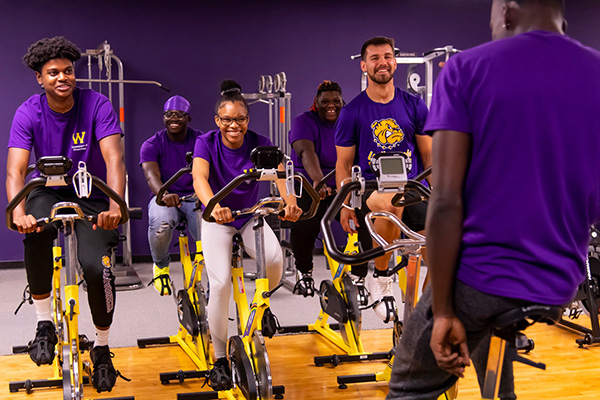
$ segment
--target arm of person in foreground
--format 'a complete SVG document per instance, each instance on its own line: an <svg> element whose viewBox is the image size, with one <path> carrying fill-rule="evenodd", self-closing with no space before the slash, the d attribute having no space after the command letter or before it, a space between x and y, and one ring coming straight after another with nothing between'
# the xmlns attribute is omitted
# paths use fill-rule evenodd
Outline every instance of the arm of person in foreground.
<svg viewBox="0 0 600 400"><path fill-rule="evenodd" d="M463 201L462 196L465 177L470 157L471 137L465 133L454 131L436 131L433 141L433 164L436 166L432 175L433 190L429 202L426 226L427 235L426 244L428 259L428 267L431 273L433 303L432 307L434 318L432 334L430 345L439 367L460 377L464 376L465 365L471 365L464 326L455 314L454 301L454 284L456 277L456 266L459 256L462 234L463 212Z"/></svg>

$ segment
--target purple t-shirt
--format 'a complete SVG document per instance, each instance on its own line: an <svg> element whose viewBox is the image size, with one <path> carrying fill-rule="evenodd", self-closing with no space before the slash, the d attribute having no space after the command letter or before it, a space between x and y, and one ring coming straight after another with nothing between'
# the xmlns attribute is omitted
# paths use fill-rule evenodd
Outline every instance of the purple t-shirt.
<svg viewBox="0 0 600 400"><path fill-rule="evenodd" d="M73 162L73 167L69 173L71 176L76 172L79 161L86 162L88 172L106 182L106 166L100 150L99 141L104 138L116 134L123 135L116 113L107 97L89 89L75 88L73 95L75 101L71 110L63 114L57 113L50 109L45 93L33 95L18 108L13 119L8 146L33 151L36 159L45 156L54 156L63 155L69 157ZM98 197L105 196L98 190L94 190L91 196Z"/></svg>
<svg viewBox="0 0 600 400"><path fill-rule="evenodd" d="M207 161L210 165L208 181L214 194L224 187L236 177L254 168L250 158L251 151L258 146L274 146L269 138L248 130L244 137L244 141L241 147L237 149L230 149L223 144L220 130L214 130L199 136L196 141L194 155ZM235 189L219 204L223 207L228 207L232 210L240 210L255 205L258 198L259 181L250 181L242 184ZM240 218L229 224L239 229L253 216L249 215Z"/></svg>
<svg viewBox="0 0 600 400"><path fill-rule="evenodd" d="M169 139L166 129L157 132L143 143L140 149L140 165L145 162L154 162L158 163L162 181L165 182L181 169L187 165L185 160L186 152L194 152L195 143L197 136L202 134L202 132L187 126L186 138L181 142L175 142ZM182 176L169 188L169 192L175 193L180 196L187 195L194 193L192 174L187 174Z"/></svg>
<svg viewBox="0 0 600 400"><path fill-rule="evenodd" d="M321 169L324 176L335 168L337 158L334 140L335 132L335 123L328 123L322 120L316 111L307 111L297 116L292 122L291 129L289 133L289 143L292 144L297 140L308 140L314 143L316 154L319 160ZM296 170L301 173L312 183L312 181L303 165L301 160L292 148L291 157ZM335 176L327 184L331 186L335 186Z"/></svg>
<svg viewBox="0 0 600 400"><path fill-rule="evenodd" d="M368 165L372 155L384 152L403 152L410 161L407 165L409 179L423 171L421 157L416 144L416 135L426 135L423 129L428 112L427 107L422 99L396 87L394 99L385 104L375 102L370 99L365 91L356 96L348 105L342 108L340 115L336 124L335 145L342 147L356 146L354 165L359 165L362 170L362 175L368 180L376 178Z"/></svg>
<svg viewBox="0 0 600 400"><path fill-rule="evenodd" d="M464 213L462 245L457 277L466 284L485 293L547 304L562 305L573 299L578 284L584 279L584 264L588 246L590 225L600 218L600 141L597 136L600 123L600 53L584 46L569 37L544 31L535 31L482 45L454 56L446 64L436 82L432 107L425 130L452 130L468 133L472 139L472 154L464 188ZM573 83L585 79L585 90Z"/></svg>

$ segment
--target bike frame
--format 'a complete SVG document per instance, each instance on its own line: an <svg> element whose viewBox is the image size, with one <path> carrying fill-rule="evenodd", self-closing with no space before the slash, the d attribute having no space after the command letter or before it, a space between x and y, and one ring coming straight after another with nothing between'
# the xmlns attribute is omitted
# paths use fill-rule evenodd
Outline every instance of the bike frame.
<svg viewBox="0 0 600 400"><path fill-rule="evenodd" d="M189 239L182 231L179 236L180 261L183 269L183 280L187 294L195 309L196 313L199 313L196 307L197 295L196 288L201 276L204 266L204 258L202 254L202 246L200 241L196 241L196 254L192 262L189 246ZM194 363L199 370L208 370L210 362L212 364L212 358L210 354L205 354L203 348L194 341L195 337L188 332L187 329L180 324L177 334L173 335L169 337L171 343L177 343Z"/></svg>
<svg viewBox="0 0 600 400"><path fill-rule="evenodd" d="M75 394L75 398L83 398L83 366L79 346L79 339L78 318L80 314L79 291L77 265L78 260L76 238L74 232L75 215L71 215L61 218L63 223L62 230L64 234L65 266L66 277L65 282L65 297L64 320L66 323L66 339L62 346L63 357L68 356L64 346L68 347L70 382L79 382L79 387L73 387ZM67 384L64 381L63 375L63 384Z"/></svg>
<svg viewBox="0 0 600 400"><path fill-rule="evenodd" d="M351 323L344 323L340 328L345 330L345 336L332 329L328 323L329 315L322 310L318 314L316 322L308 326L309 331L316 331L325 337L349 355L371 354L364 350L360 336L360 332L355 331ZM332 281L336 289L342 296L347 303L347 300L344 295L345 292L342 287L342 276L351 272L351 265L337 262L332 259L329 255L326 248L324 246L323 251L329 265L332 276ZM344 250L344 254L354 254L358 253L359 249L357 245L358 239L356 234L349 234L346 246Z"/></svg>

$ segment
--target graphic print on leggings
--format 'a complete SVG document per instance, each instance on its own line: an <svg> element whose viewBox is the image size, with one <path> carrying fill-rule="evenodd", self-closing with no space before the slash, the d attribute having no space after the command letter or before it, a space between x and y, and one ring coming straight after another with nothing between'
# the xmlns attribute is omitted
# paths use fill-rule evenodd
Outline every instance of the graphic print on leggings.
<svg viewBox="0 0 600 400"><path fill-rule="evenodd" d="M103 281L105 294L106 304L106 309L109 314L114 308L113 294L112 285L111 262L109 257L105 255L102 258L102 263L104 267L103 274Z"/></svg>

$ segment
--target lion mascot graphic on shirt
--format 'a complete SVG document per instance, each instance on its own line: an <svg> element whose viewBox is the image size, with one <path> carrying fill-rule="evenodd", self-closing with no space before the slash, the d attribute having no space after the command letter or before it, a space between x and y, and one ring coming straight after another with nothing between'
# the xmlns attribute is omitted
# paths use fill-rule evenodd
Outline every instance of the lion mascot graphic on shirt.
<svg viewBox="0 0 600 400"><path fill-rule="evenodd" d="M373 131L373 139L377 146L383 149L391 149L398 143L402 141L404 137L404 133L395 120L391 118L379 120L372 123L371 127Z"/></svg>

